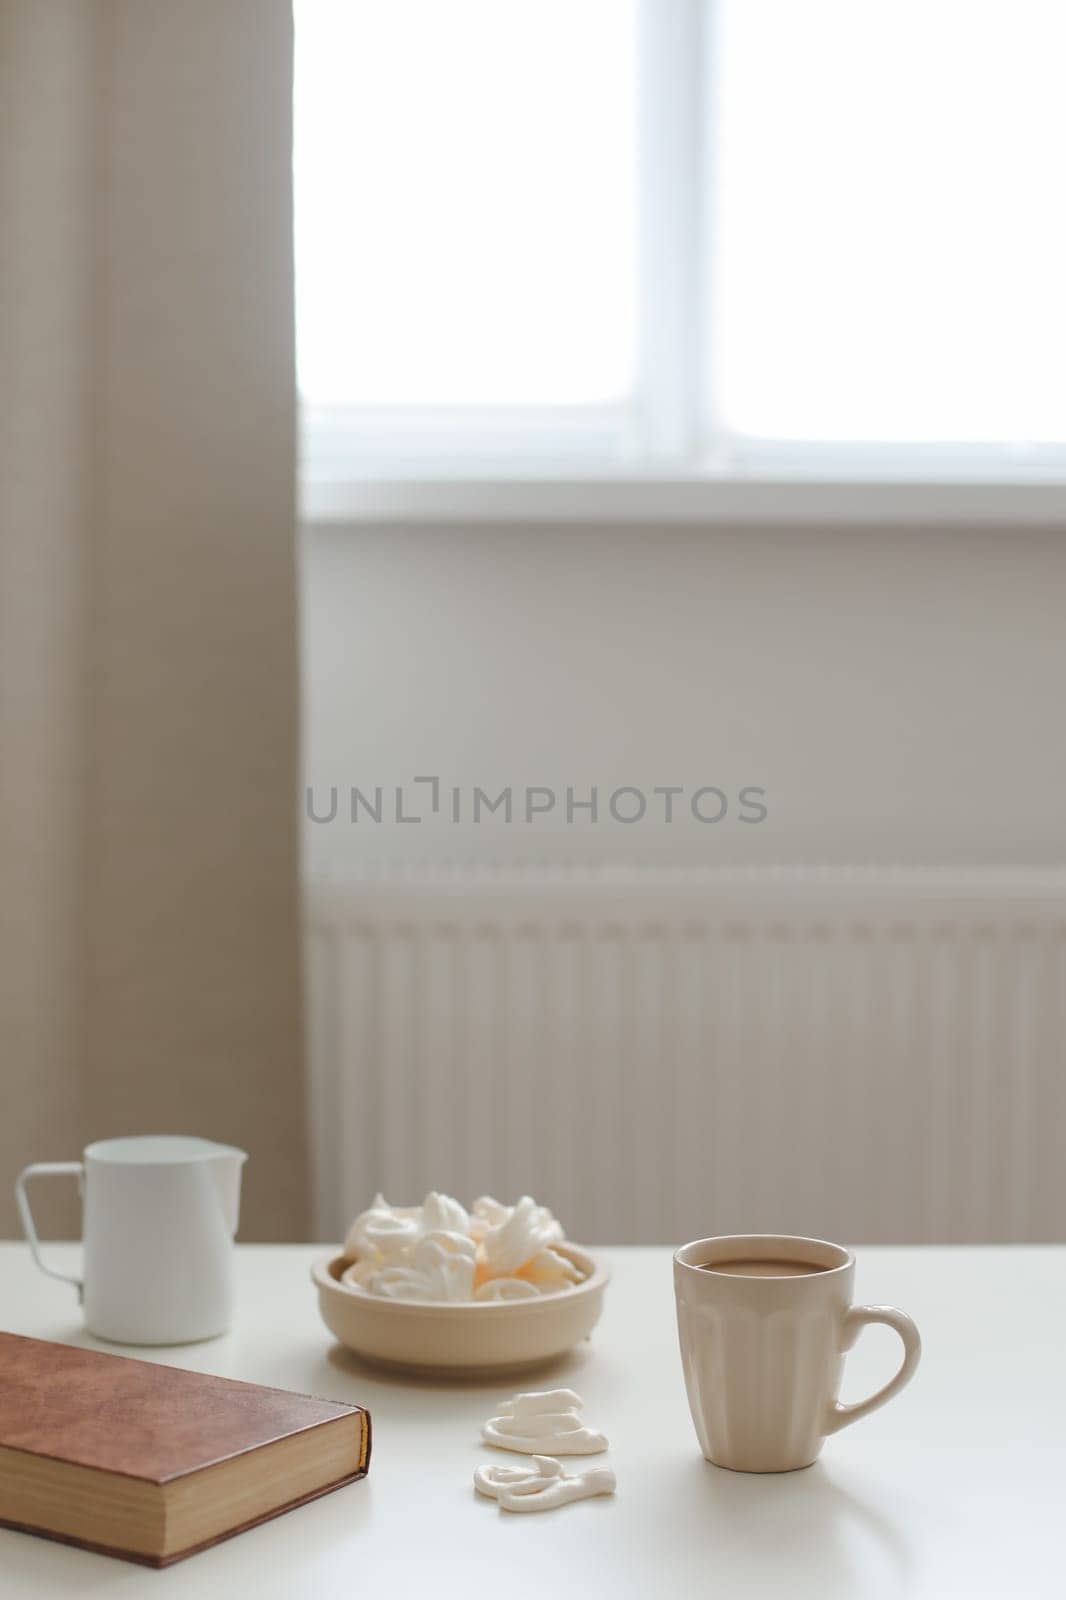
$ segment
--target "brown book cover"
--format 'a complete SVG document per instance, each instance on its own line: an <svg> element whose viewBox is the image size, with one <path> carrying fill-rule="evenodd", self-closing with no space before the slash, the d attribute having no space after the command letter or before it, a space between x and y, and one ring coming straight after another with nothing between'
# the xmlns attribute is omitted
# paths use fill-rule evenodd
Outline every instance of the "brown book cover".
<svg viewBox="0 0 1066 1600"><path fill-rule="evenodd" d="M370 1455L370 1417L363 1408L129 1358L0 1332L0 1524L155 1566L164 1566L365 1475Z"/></svg>

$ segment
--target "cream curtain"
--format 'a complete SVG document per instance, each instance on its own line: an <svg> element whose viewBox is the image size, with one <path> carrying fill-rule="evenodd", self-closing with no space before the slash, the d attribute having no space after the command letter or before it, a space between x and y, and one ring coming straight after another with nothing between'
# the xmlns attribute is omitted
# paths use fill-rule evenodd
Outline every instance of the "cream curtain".
<svg viewBox="0 0 1066 1600"><path fill-rule="evenodd" d="M130 1131L197 1131L249 1149L243 1236L301 1238L307 1223L298 940L296 603L294 575L294 403L291 236L291 8L276 0L0 0L0 1188L0 1235L15 1232L10 1181L24 1161L73 1157L89 1138ZM73 1204L51 1210L53 1224L73 1227Z"/></svg>

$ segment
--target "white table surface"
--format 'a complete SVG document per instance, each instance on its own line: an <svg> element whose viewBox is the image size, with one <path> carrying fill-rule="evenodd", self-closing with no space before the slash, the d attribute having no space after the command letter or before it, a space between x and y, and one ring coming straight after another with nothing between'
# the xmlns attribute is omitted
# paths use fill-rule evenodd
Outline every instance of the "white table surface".
<svg viewBox="0 0 1066 1600"><path fill-rule="evenodd" d="M513 1596L724 1596L726 1600L909 1597L1062 1597L1066 1585L1066 1248L867 1248L858 1254L858 1298L900 1304L918 1320L926 1349L913 1384L886 1408L829 1440L818 1465L781 1477L732 1474L703 1461L687 1413L676 1344L669 1249L604 1250L613 1272L603 1320L587 1345L534 1379L449 1384L377 1374L335 1345L319 1319L307 1269L317 1247L244 1246L239 1249L240 1309L231 1334L200 1345L140 1352L150 1359L364 1404L373 1414L374 1446L370 1477L159 1573L0 1528L0 1595L20 1597L83 1596L313 1600L369 1594L451 1600L480 1593ZM609 1434L618 1495L529 1516L508 1515L472 1491L472 1474L479 1462L511 1459L479 1445L479 1426L515 1387L576 1386L592 1423ZM24 1246L0 1243L0 1328L40 1337L85 1344L72 1290L37 1273ZM851 1354L843 1398L856 1399L880 1383L897 1361L898 1342L874 1328ZM74 1247L52 1247L56 1261L74 1264Z"/></svg>

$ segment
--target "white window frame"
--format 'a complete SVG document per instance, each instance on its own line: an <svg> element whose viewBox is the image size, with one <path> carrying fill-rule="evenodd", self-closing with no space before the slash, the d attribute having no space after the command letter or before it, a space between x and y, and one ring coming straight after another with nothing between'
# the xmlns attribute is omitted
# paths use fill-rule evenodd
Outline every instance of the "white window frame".
<svg viewBox="0 0 1066 1600"><path fill-rule="evenodd" d="M708 147L706 120L713 110L714 0L639 0L638 341L635 398L615 406L383 407L302 405L301 410L301 512L306 522L467 521L898 523L1066 524L1066 446L922 445L755 441L732 433L714 413L703 370L708 223L699 203L709 192L701 170Z"/></svg>

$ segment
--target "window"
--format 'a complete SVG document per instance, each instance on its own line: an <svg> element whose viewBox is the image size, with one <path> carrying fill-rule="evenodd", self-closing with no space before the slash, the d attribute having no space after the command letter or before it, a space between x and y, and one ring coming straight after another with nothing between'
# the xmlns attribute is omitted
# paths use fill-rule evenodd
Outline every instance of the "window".
<svg viewBox="0 0 1066 1600"><path fill-rule="evenodd" d="M1066 477L1066 211L1060 199L1066 101L1060 90L1066 19L1058 0L368 0L296 0L295 158L298 358L307 485L343 507L357 485L386 480L861 478L974 480Z"/></svg>

